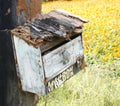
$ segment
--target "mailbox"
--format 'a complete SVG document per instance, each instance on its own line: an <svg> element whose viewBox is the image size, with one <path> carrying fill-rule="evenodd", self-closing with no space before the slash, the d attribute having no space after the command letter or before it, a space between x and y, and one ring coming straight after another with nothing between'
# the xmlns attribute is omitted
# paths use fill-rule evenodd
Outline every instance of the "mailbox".
<svg viewBox="0 0 120 106"><path fill-rule="evenodd" d="M50 92L57 88L67 80L83 68L84 68L84 55L83 51L82 32L82 28L84 23L87 23L87 21L62 10L54 10L46 14L40 15L30 21L26 22L23 26L19 26L11 31L12 35L12 40L14 49L14 53L15 61L16 65L17 75L20 80L19 79L19 84L23 91L26 91L40 95L45 95Z"/></svg>

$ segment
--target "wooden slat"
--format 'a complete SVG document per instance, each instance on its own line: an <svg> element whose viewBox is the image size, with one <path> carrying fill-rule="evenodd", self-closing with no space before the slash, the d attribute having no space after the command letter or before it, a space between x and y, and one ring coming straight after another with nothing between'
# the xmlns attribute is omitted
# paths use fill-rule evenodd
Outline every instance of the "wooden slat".
<svg viewBox="0 0 120 106"><path fill-rule="evenodd" d="M76 61L78 57L83 58L83 50L82 45L81 38L80 36L67 43L54 50L47 54L43 56L43 61L45 72L46 77L49 78L53 76L53 75L62 71L63 70L67 69L67 68L75 63L76 63Z"/></svg>
<svg viewBox="0 0 120 106"><path fill-rule="evenodd" d="M66 22L63 20L59 20L53 17L48 17L50 18L42 19L41 21L49 25L54 27L59 30L62 30L68 33L71 32L72 32L73 28L74 29L71 23L67 22Z"/></svg>
<svg viewBox="0 0 120 106"><path fill-rule="evenodd" d="M81 20L76 20L72 18L68 17L70 16L64 15L60 12L58 12L54 10L55 11L50 11L52 12L48 13L48 15L57 19L67 21L65 22L71 23L73 27L82 27L83 26L83 22L79 21Z"/></svg>
<svg viewBox="0 0 120 106"><path fill-rule="evenodd" d="M82 32L82 28L84 23L88 21L86 21L69 13L63 11L57 10L53 10L47 14L41 15L40 16L36 18L31 21L28 21L20 30L20 28L16 28L16 30L12 31L13 35L19 36L19 37L23 39L30 44L35 45L33 46L37 47L46 43L48 43L47 41L53 41L50 39L54 39L54 37L58 37L59 39L64 38L64 40L70 40L72 36L76 35L77 34L81 34ZM27 29L25 28L26 26L27 28ZM49 44L53 44L51 43L49 43ZM19 29L19 31L17 30Z"/></svg>
<svg viewBox="0 0 120 106"><path fill-rule="evenodd" d="M67 35L66 34L64 31L60 30L57 28L53 26L49 26L48 24L44 23L40 20L37 19L37 20L32 23L32 25L38 28L39 29L40 29L50 32L54 34L54 36L59 36L57 37L63 36Z"/></svg>
<svg viewBox="0 0 120 106"><path fill-rule="evenodd" d="M41 52L39 48L34 48L34 47L27 44L26 42L19 38L15 36L13 36L13 39L15 48L15 52L17 59L18 71L22 86L22 90L27 91L41 95L45 95L44 76L44 74L42 62Z"/></svg>
<svg viewBox="0 0 120 106"><path fill-rule="evenodd" d="M53 11L58 13L59 14L65 15L63 16L71 18L74 20L80 21L84 23L88 23L88 21L84 19L79 16L74 15L66 11L62 10L54 10Z"/></svg>
<svg viewBox="0 0 120 106"><path fill-rule="evenodd" d="M60 14L62 18L60 19L59 20L60 16L58 19L58 15L54 14L56 15L54 15L53 16L54 12L49 12L51 13L46 14L46 18L35 19L31 24L39 30L43 30L49 32L53 34L53 36L55 36L67 38L69 39L72 35L73 31L75 33L79 33L81 30L83 25L83 22L79 21L75 22L76 21L72 21L74 20L68 17L64 17L66 16ZM52 16L49 14L53 13L52 15ZM79 27L78 24L78 23L80 23ZM76 30L77 27L77 32ZM79 29L80 31L78 31Z"/></svg>
<svg viewBox="0 0 120 106"><path fill-rule="evenodd" d="M36 28L36 27L31 25L30 28L30 33L31 31L30 36L30 37L34 39L38 39L36 38L47 40L49 38L53 37L55 35L47 31L45 31L41 29Z"/></svg>
<svg viewBox="0 0 120 106"><path fill-rule="evenodd" d="M64 42L66 40L62 38L58 38L56 37L55 39L54 37L52 41L48 41L44 42L44 44L40 46L41 52L44 53L47 51L48 51L54 47Z"/></svg>
<svg viewBox="0 0 120 106"><path fill-rule="evenodd" d="M48 52L52 49L54 48L54 49L64 44L64 43L68 43L67 42L71 40L65 40L66 39L62 38L55 37L51 40L53 41L45 41L42 46L41 44L40 47L42 54L46 54ZM73 39L78 36L83 36L81 34L75 35L73 34L72 38L70 39L72 40Z"/></svg>

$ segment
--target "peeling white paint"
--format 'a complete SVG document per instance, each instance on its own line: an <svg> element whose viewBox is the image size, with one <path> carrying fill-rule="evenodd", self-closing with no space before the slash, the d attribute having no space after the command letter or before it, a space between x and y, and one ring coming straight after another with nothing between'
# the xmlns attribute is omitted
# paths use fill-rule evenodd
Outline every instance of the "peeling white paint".
<svg viewBox="0 0 120 106"><path fill-rule="evenodd" d="M51 78L55 74L65 70L70 66L76 63L77 58L80 57L82 58L83 56L83 50L82 45L81 38L80 36L63 45L47 54L43 56L43 61L45 72L45 74L47 78ZM66 56L65 54L66 52Z"/></svg>
<svg viewBox="0 0 120 106"><path fill-rule="evenodd" d="M22 85L22 89L25 91L27 91L35 93L41 95L45 95L45 91L44 78L44 73L42 65L41 53L40 48L34 48L34 47L27 44L26 42L19 38L15 36L13 36L14 38L14 42L17 58L18 65L20 76L21 81Z"/></svg>

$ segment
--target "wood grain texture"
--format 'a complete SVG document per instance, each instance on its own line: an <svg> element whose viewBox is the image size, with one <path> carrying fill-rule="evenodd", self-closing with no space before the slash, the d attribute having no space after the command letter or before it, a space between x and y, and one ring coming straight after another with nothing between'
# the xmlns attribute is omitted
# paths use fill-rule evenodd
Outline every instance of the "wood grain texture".
<svg viewBox="0 0 120 106"><path fill-rule="evenodd" d="M80 57L81 57L82 60L83 56L83 50L82 45L81 38L80 36L72 40L64 45L63 45L47 54L43 56L43 61L45 72L46 77L49 78L53 76L54 74L59 73L63 70L67 69L67 68L75 63L76 63L77 58Z"/></svg>
<svg viewBox="0 0 120 106"><path fill-rule="evenodd" d="M53 37L54 36L66 38L66 39L70 38L73 34L74 33L79 34L83 31L81 30L83 26L83 25L85 22L81 19L79 19L79 18L69 14L66 11L66 16L63 10L63 12L56 10L54 10L52 11L47 14L42 15L38 18L36 18L32 21L28 23L32 25L31 26L37 27L36 28L36 29L34 28L33 30L35 34L35 32L40 33L37 36L41 33L40 32L44 31L47 32L52 33L53 36L50 37ZM77 32L76 30L77 28Z"/></svg>
<svg viewBox="0 0 120 106"><path fill-rule="evenodd" d="M69 13L62 11L54 10L46 14L38 15L40 16L33 19L34 20L28 21L25 24L25 25L18 27L11 31L13 34L14 35L19 37L26 41L28 43L36 47L38 47L45 44L43 43L46 43L46 41L50 41L50 39L54 39L56 37L64 39L64 41L66 40L70 40L73 36L82 34L83 29L82 31L83 24L87 22L87 21L84 20ZM52 43L52 40L51 41Z"/></svg>
<svg viewBox="0 0 120 106"><path fill-rule="evenodd" d="M30 91L28 92L36 93L40 95L45 95L44 77L43 66L42 68L41 52L39 48L34 48L34 47L27 44L26 42L19 38L15 36L14 35L14 40L16 53L17 59L19 77L20 77L22 85L22 89L25 91Z"/></svg>

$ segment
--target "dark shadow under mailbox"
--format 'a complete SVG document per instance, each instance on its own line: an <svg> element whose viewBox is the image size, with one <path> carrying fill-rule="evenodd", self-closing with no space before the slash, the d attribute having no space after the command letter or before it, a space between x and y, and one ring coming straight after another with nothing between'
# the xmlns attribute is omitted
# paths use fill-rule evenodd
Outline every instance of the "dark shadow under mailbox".
<svg viewBox="0 0 120 106"><path fill-rule="evenodd" d="M34 19L25 23L23 26L19 26L11 31L14 50L15 62L16 62L17 74L20 80L19 81L19 85L22 89L22 90L38 94L39 95L44 95L56 88L57 88L64 82L75 74L81 69L84 68L84 55L83 51L82 34L82 28L84 23L87 23L87 21L80 18L64 11L58 10L53 10L47 14L41 15Z"/></svg>

